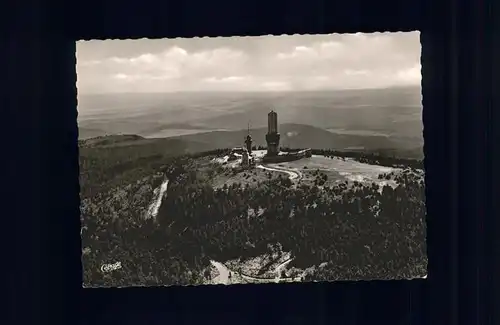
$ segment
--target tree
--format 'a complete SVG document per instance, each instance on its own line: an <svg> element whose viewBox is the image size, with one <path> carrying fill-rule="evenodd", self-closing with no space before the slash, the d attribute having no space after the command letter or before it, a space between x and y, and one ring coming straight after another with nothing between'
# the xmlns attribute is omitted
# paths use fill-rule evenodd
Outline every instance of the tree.
<svg viewBox="0 0 500 325"><path fill-rule="evenodd" d="M282 180L282 184L287 187L291 187L293 184L293 182L288 178L286 178Z"/></svg>

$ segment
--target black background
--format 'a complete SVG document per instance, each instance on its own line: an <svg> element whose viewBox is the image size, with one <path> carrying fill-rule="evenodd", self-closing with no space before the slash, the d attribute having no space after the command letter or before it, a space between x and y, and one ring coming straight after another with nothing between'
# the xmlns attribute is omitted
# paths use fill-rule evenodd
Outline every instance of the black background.
<svg viewBox="0 0 500 325"><path fill-rule="evenodd" d="M492 324L497 320L493 288L499 283L494 277L499 244L495 236L500 215L498 190L493 186L498 178L498 117L498 66L492 59L500 57L498 29L493 21L495 1L376 1L366 0L334 1L283 1L165 1L143 0L59 2L28 0L22 2L11 0L1 12L2 73L4 98L1 105L2 158L0 162L3 271L7 271L6 323L19 324L324 324ZM81 289L81 279L76 91L75 41L80 39L141 38L291 34L403 31L421 30L423 111L425 151L429 268L427 280L297 284L154 288Z"/></svg>

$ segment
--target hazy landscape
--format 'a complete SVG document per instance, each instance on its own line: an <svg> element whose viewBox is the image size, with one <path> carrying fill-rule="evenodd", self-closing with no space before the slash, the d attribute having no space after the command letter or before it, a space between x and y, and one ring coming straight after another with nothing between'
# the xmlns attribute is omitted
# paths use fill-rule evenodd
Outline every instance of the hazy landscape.
<svg viewBox="0 0 500 325"><path fill-rule="evenodd" d="M421 92L419 84L399 85L339 89L214 91L123 91L98 94L82 92L78 98L80 144L82 247L85 286L186 285L413 278L426 276L425 215ZM130 58L131 67L159 62L143 53L142 60ZM176 50L182 57L182 67L189 66L188 56L202 53ZM280 133L278 154L272 154L270 139ZM95 85L105 84L96 72L86 75ZM87 59L81 66L89 66L105 60ZM277 37L255 39L256 44ZM276 113L277 123L271 118L271 109ZM190 43L175 43L188 49ZM191 84L196 72L189 72ZM208 38L199 44L215 42ZM121 64L126 59L111 59ZM161 65L145 71L157 71ZM384 46L391 43L376 40Z"/></svg>
<svg viewBox="0 0 500 325"><path fill-rule="evenodd" d="M279 114L283 145L293 147L329 148L339 150L379 150L389 152L398 152L399 156L422 158L422 147L423 143L421 116L422 112L420 87L401 87L397 88L360 90L272 93L203 93L82 95L79 99L79 117L80 135L82 139L110 134L135 134L148 138L179 137L188 141L207 145L210 149L221 148L228 148L240 145L249 122L258 145L265 145L265 131L267 113L271 107Z"/></svg>

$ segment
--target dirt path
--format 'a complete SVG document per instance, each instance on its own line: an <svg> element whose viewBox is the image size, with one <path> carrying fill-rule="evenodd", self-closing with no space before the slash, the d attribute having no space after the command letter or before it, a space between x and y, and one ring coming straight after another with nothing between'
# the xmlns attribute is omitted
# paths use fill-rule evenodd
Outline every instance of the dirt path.
<svg viewBox="0 0 500 325"><path fill-rule="evenodd" d="M289 259L278 266L275 271L278 274L273 278L263 278L255 277L243 274L239 272L230 269L222 263L214 261L211 261L211 264L216 268L219 273L219 275L213 279L213 284L225 284L225 285L242 283L237 280L242 279L251 282L261 283L280 282L294 282L303 280L301 277L290 278L281 278L280 268L281 269L293 259Z"/></svg>
<svg viewBox="0 0 500 325"><path fill-rule="evenodd" d="M288 174L290 180L294 180L296 181L301 179L302 178L302 174L298 171L290 169L288 169L280 167L271 167L267 165L257 165L256 167L258 168L267 170L272 171L284 173Z"/></svg>

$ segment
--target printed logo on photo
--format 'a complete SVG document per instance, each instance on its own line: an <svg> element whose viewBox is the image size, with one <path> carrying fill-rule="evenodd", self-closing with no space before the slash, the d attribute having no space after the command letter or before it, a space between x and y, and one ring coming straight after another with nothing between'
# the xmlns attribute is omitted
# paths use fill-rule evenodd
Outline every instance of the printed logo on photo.
<svg viewBox="0 0 500 325"><path fill-rule="evenodd" d="M109 264L105 264L101 266L101 272L106 273L120 269L122 267L121 262L115 262L117 263Z"/></svg>

